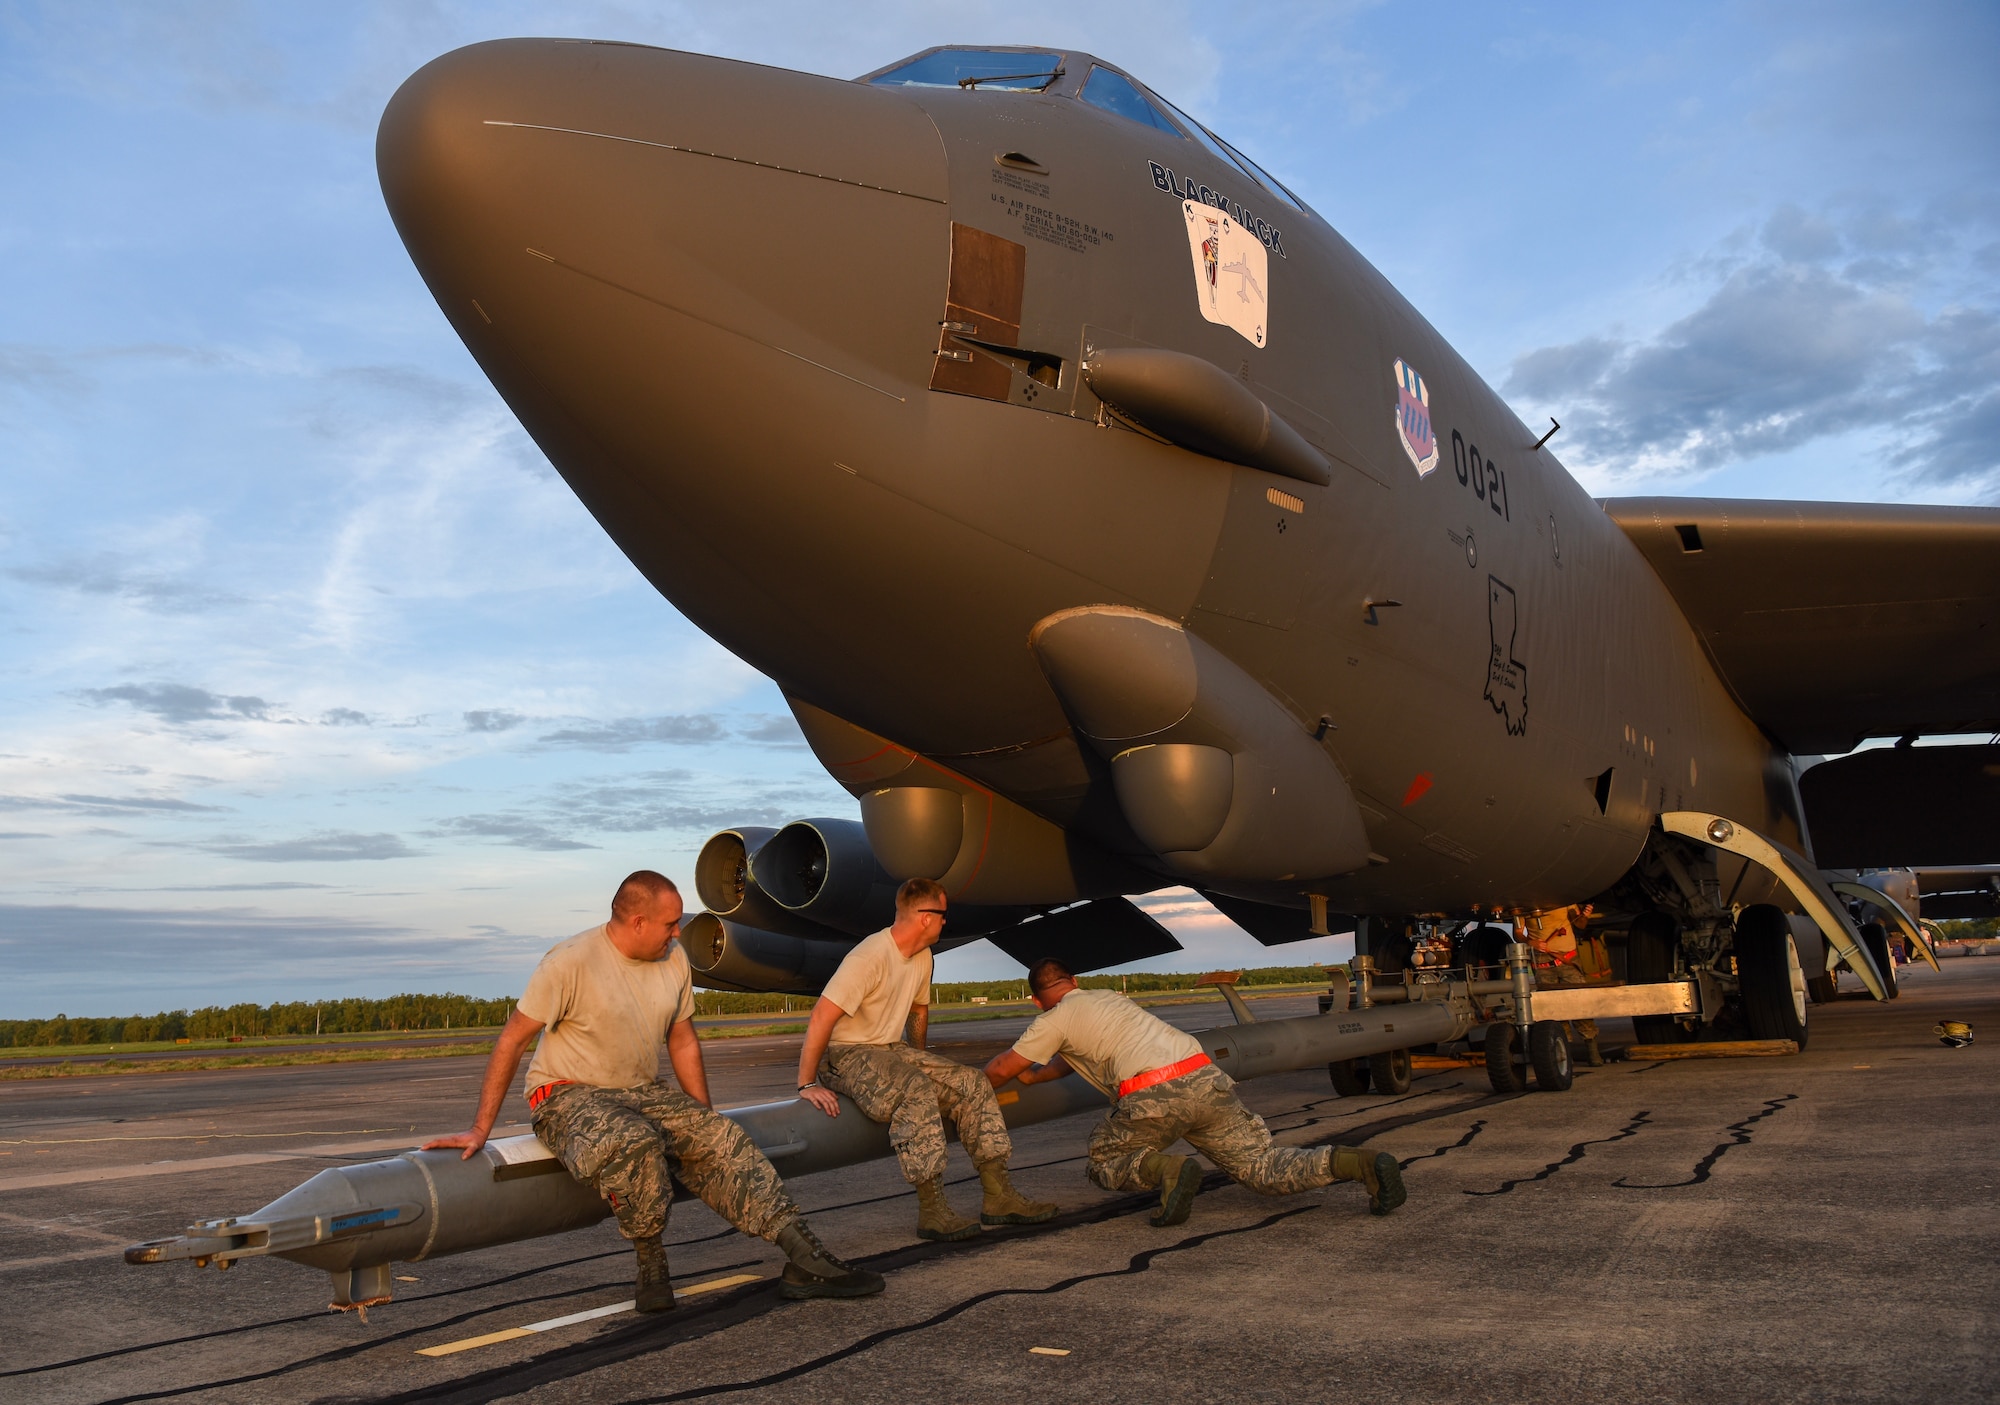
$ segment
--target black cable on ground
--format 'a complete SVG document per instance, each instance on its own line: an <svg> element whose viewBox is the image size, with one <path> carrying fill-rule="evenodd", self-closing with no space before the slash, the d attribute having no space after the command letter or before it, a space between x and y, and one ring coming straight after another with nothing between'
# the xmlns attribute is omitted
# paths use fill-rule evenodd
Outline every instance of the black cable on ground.
<svg viewBox="0 0 2000 1405"><path fill-rule="evenodd" d="M1638 1111L1622 1129L1606 1138L1590 1139L1572 1145L1564 1158L1548 1164L1531 1176L1508 1180L1494 1190L1463 1190L1463 1194L1482 1197L1504 1195L1522 1185L1545 1180L1562 1169L1583 1159L1590 1147L1609 1144L1635 1136L1650 1123L1650 1111Z"/></svg>
<svg viewBox="0 0 2000 1405"><path fill-rule="evenodd" d="M1628 1189L1653 1189L1682 1188L1699 1184L1708 1180L1716 1163L1733 1147L1748 1144L1754 1138L1750 1128L1756 1123L1774 1115L1787 1103L1799 1097L1795 1092L1764 1102L1763 1110L1724 1128L1732 1135L1729 1141L1719 1144L1696 1164L1688 1180L1655 1184L1629 1182L1622 1178L1612 1183L1615 1187Z"/></svg>

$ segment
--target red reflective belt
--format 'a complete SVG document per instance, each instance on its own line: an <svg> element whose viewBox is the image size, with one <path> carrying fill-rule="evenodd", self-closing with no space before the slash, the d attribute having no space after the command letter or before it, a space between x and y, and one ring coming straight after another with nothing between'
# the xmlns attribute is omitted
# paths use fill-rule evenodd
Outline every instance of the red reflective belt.
<svg viewBox="0 0 2000 1405"><path fill-rule="evenodd" d="M574 1080L557 1080L539 1086L528 1093L527 1100L531 1110L537 1110L559 1087L570 1085Z"/></svg>
<svg viewBox="0 0 2000 1405"><path fill-rule="evenodd" d="M1125 1080L1118 1086L1118 1094L1121 1098L1134 1092L1182 1077L1212 1063L1211 1058L1203 1051L1178 1062L1143 1072Z"/></svg>

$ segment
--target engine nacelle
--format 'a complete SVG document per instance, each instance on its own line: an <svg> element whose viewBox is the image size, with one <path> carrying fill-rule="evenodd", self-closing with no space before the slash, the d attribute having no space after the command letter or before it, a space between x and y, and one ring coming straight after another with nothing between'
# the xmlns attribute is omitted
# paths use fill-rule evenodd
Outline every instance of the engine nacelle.
<svg viewBox="0 0 2000 1405"><path fill-rule="evenodd" d="M1310 731L1235 663L1178 623L1126 607L1092 606L1059 612L1036 624L1029 644L1080 732L1110 764L1115 792L1132 830L1176 872L1205 886L1239 883L1305 883L1354 871L1367 863L1368 841L1357 804L1339 768Z"/></svg>
<svg viewBox="0 0 2000 1405"><path fill-rule="evenodd" d="M699 984L713 988L810 995L817 994L855 944L852 938L825 928L818 938L766 931L731 921L710 912L701 912L684 922L680 938Z"/></svg>
<svg viewBox="0 0 2000 1405"><path fill-rule="evenodd" d="M695 864L695 889L706 910L740 927L810 940L849 935L845 930L831 931L819 922L776 901L754 878L752 869L758 855L780 831L766 826L740 826L713 834L702 847ZM888 923L884 921L853 935L863 935Z"/></svg>
<svg viewBox="0 0 2000 1405"><path fill-rule="evenodd" d="M763 843L749 859L749 875L766 896L791 915L859 938L887 926L893 921L897 883L877 860L862 824L856 820L820 818L792 822Z"/></svg>

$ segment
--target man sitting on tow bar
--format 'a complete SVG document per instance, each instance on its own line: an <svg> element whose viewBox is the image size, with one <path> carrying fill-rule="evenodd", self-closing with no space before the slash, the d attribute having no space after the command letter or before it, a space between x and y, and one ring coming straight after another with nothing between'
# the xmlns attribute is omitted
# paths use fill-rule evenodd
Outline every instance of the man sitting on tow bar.
<svg viewBox="0 0 2000 1405"><path fill-rule="evenodd" d="M676 938L684 906L675 884L658 872L638 871L625 879L613 897L611 921L557 944L540 961L490 1055L475 1123L469 1131L427 1142L424 1149L461 1148L467 1160L485 1144L528 1041L543 1034L526 1078L536 1134L577 1179L597 1190L612 1205L621 1234L633 1243L638 1259L636 1305L640 1312L665 1312L675 1307L663 1237L672 1198L670 1173L738 1230L776 1243L789 1257L779 1288L785 1298L865 1296L883 1291L884 1280L833 1257L809 1229L769 1161L735 1122L713 1111L693 1015L691 968ZM680 1088L659 1081L659 1051L663 1036Z"/></svg>
<svg viewBox="0 0 2000 1405"><path fill-rule="evenodd" d="M1063 962L1044 957L1029 968L1030 996L1043 1012L1012 1046L986 1064L986 1076L996 1090L1014 1078L1024 1085L1055 1080L1075 1070L1115 1103L1089 1139L1087 1174L1096 1185L1112 1191L1160 1188L1160 1208L1150 1223L1166 1227L1186 1222L1203 1175L1193 1157L1165 1153L1183 1137L1239 1183L1263 1194L1293 1194L1338 1181L1359 1181L1367 1187L1371 1214L1385 1215L1406 1201L1397 1159L1347 1146L1300 1148L1275 1145L1263 1120L1247 1110L1232 1090L1234 1082L1215 1065L1191 1035L1168 1024L1115 990L1083 990Z"/></svg>

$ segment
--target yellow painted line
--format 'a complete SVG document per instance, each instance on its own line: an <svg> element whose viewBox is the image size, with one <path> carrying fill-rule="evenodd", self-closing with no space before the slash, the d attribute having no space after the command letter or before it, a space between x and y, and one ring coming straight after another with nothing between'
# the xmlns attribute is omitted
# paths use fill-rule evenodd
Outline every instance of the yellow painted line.
<svg viewBox="0 0 2000 1405"><path fill-rule="evenodd" d="M530 1329L517 1327L473 1337L446 1344L420 1349L417 1354L433 1357L440 1357L533 1334Z"/></svg>
<svg viewBox="0 0 2000 1405"><path fill-rule="evenodd" d="M511 1328L417 1350L416 1354L432 1357L441 1357L583 1322L621 1314L635 1309L635 1300L621 1302L519 1327ZM761 1280L762 1274L742 1273L676 1289L676 1297L683 1298L704 1293L722 1290Z"/></svg>

